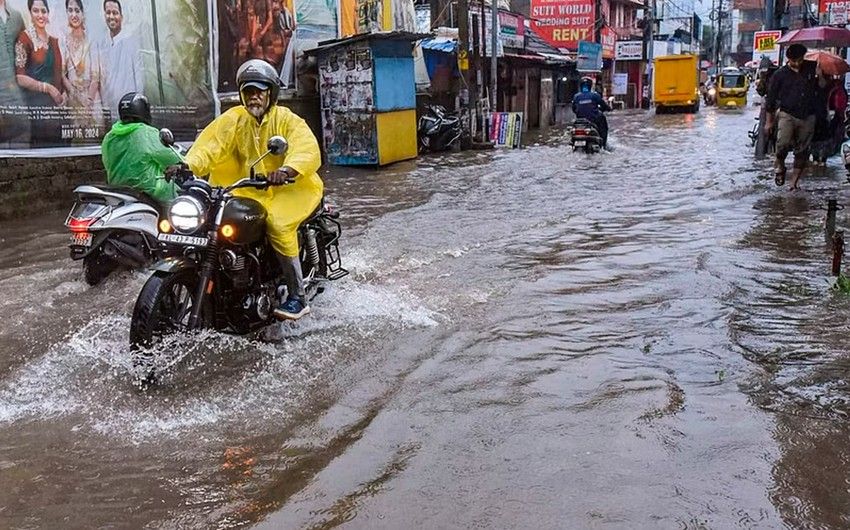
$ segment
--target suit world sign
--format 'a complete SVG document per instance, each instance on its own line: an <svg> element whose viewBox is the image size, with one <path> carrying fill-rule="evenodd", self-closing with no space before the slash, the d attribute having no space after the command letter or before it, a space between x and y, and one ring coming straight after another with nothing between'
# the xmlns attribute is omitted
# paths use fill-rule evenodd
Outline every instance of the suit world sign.
<svg viewBox="0 0 850 530"><path fill-rule="evenodd" d="M545 40L554 47L577 50L579 41L591 41L593 37L592 31L595 18L595 0L531 0L531 17L533 29Z"/></svg>

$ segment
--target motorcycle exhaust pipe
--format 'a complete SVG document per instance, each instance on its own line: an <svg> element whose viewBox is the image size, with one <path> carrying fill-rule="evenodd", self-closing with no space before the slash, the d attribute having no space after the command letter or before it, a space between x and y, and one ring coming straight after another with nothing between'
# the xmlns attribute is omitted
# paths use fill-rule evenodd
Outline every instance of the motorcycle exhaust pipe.
<svg viewBox="0 0 850 530"><path fill-rule="evenodd" d="M104 253L111 258L122 264L132 268L139 268L144 266L147 262L147 257L139 250L133 246L114 239L108 239L104 244Z"/></svg>

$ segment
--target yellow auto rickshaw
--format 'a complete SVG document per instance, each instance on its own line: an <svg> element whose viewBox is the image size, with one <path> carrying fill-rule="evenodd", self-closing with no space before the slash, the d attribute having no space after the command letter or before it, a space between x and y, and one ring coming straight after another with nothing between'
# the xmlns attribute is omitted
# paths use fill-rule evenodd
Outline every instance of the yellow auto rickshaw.
<svg viewBox="0 0 850 530"><path fill-rule="evenodd" d="M747 75L737 68L731 67L723 69L718 77L717 86L717 104L718 108L742 108L746 106L747 100L747 94L749 90L749 80Z"/></svg>

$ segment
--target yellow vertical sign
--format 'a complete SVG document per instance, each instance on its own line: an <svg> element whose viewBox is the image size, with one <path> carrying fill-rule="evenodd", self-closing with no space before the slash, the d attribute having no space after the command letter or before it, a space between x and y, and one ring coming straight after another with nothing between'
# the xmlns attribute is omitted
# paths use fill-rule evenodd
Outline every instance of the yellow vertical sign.
<svg viewBox="0 0 850 530"><path fill-rule="evenodd" d="M469 69L468 50L459 50L457 55L458 59L458 67L461 71L465 71Z"/></svg>

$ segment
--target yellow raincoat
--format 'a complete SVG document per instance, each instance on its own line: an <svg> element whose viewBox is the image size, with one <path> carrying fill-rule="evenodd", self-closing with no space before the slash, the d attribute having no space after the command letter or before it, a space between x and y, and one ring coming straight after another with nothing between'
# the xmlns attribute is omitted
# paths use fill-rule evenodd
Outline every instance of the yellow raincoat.
<svg viewBox="0 0 850 530"><path fill-rule="evenodd" d="M289 142L289 150L282 156L269 155L254 169L258 173L268 175L284 166L289 166L299 173L292 185L271 186L266 190L244 189L236 190L233 194L255 199L263 204L268 213L267 234L274 249L287 257L298 256L297 227L319 206L323 193L323 183L317 173L322 161L317 140L305 121L287 108L273 105L260 124L242 105L228 110L206 127L199 136L184 160L195 175L208 176L213 186L227 186L249 175L250 164L265 153L268 140L275 135L283 136Z"/></svg>

